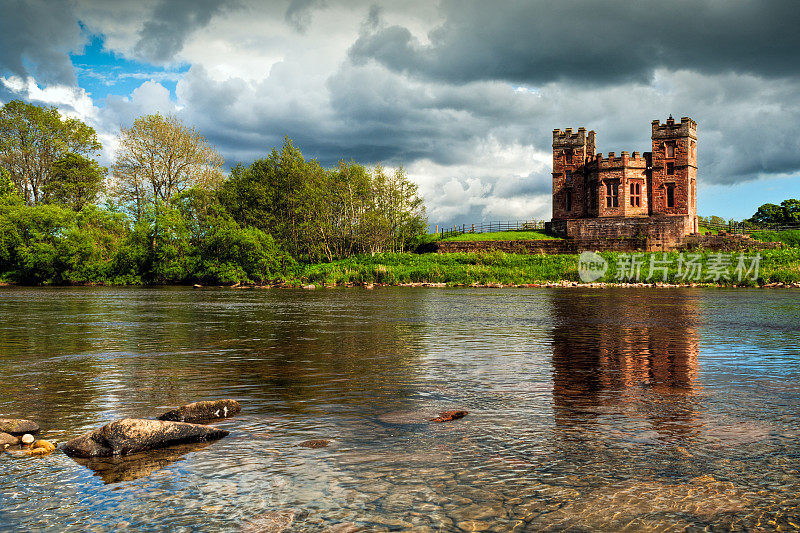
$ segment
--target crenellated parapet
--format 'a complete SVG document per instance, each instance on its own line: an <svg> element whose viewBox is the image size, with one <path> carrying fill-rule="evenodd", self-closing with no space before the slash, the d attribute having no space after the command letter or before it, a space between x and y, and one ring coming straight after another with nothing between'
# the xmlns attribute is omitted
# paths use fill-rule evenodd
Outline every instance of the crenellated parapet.
<svg viewBox="0 0 800 533"><path fill-rule="evenodd" d="M553 129L553 148L576 148L586 146L595 146L595 133L593 130L587 131L585 127L581 127L574 133L572 128L567 128L563 131L559 129Z"/></svg>
<svg viewBox="0 0 800 533"><path fill-rule="evenodd" d="M627 151L623 151L618 155L612 151L605 156L600 152L588 161L588 165L595 169L599 169L616 168L629 166L633 168L646 168L649 158L637 151L631 153Z"/></svg>
<svg viewBox="0 0 800 533"><path fill-rule="evenodd" d="M689 117L681 117L680 122L676 123L674 119L670 116L664 124L657 120L652 120L652 139L670 139L680 137L688 137L697 140L697 123Z"/></svg>

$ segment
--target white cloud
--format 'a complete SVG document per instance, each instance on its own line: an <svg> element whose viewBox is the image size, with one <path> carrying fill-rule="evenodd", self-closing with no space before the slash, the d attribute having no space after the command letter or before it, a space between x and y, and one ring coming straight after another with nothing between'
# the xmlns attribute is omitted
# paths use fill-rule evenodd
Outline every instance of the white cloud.
<svg viewBox="0 0 800 533"><path fill-rule="evenodd" d="M22 78L18 76L11 76L7 77L0 77L0 82L8 90L20 98L33 103L56 106L66 116L89 122L95 121L97 116L97 110L91 98L82 88L66 85L53 84L42 88L32 77Z"/></svg>

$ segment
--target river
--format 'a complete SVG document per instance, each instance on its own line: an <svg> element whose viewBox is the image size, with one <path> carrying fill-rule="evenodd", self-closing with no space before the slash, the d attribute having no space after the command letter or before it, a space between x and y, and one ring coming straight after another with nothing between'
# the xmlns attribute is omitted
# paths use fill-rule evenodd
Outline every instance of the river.
<svg viewBox="0 0 800 533"><path fill-rule="evenodd" d="M448 289L406 288L298 290L256 290L163 288L0 288L0 417L32 418L42 426L42 437L61 442L120 417L151 418L175 406L202 399L235 398L244 406L239 416L216 423L232 434L212 444L179 447L117 460L77 462L58 451L42 458L0 454L0 530L285 531L460 531L755 529L800 528L800 290L652 289ZM441 410L468 409L466 418L446 423L428 422ZM327 447L309 448L298 444L310 439L330 440Z"/></svg>

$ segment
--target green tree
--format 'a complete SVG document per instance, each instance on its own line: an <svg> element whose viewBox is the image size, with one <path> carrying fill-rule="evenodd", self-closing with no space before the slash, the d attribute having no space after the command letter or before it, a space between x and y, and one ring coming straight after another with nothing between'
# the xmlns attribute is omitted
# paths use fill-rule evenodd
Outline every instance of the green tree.
<svg viewBox="0 0 800 533"><path fill-rule="evenodd" d="M212 188L221 183L224 177L222 172L223 158L211 144L194 128L187 126L178 118L171 115L165 116L158 113L137 118L130 128L122 128L119 138L119 146L112 169L113 179L112 191L138 222L151 209L161 206L168 206L172 197L193 186Z"/></svg>
<svg viewBox="0 0 800 533"><path fill-rule="evenodd" d="M760 206L754 215L748 219L748 221L757 224L775 224L783 222L783 211L779 205L768 203Z"/></svg>
<svg viewBox="0 0 800 533"><path fill-rule="evenodd" d="M391 174L378 167L371 170L354 162L341 162L336 169L325 169L316 161L306 159L287 137L281 150L273 149L267 158L256 161L248 167L236 166L219 193L220 202L241 226L254 226L270 234L295 257L312 260L346 257L355 253L405 250L426 227L423 200L401 167Z"/></svg>
<svg viewBox="0 0 800 533"><path fill-rule="evenodd" d="M45 203L54 203L68 207L79 212L85 205L95 203L98 196L104 189L104 179L107 172L106 168L100 166L95 160L86 158L80 155L68 152L54 163L52 177L43 188Z"/></svg>
<svg viewBox="0 0 800 533"><path fill-rule="evenodd" d="M781 202L781 207L783 211L784 222L788 224L793 224L800 223L800 200L796 199L788 199Z"/></svg>
<svg viewBox="0 0 800 533"><path fill-rule="evenodd" d="M128 232L124 218L89 205L79 213L56 205L27 206L21 203L0 203L0 274L15 282L30 284L54 283L59 284L94 283L106 281L112 274L114 261L118 248Z"/></svg>
<svg viewBox="0 0 800 533"><path fill-rule="evenodd" d="M94 129L77 119L71 118L62 118L57 108L38 106L15 100L4 105L0 111L0 166L8 173L24 201L29 205L35 205L41 201L46 187L52 178L54 163L67 153L73 153L79 155L91 155L97 153L101 147Z"/></svg>
<svg viewBox="0 0 800 533"><path fill-rule="evenodd" d="M756 224L791 224L800 222L800 200L794 199L783 200L780 205L769 203L761 205L753 216L746 221Z"/></svg>

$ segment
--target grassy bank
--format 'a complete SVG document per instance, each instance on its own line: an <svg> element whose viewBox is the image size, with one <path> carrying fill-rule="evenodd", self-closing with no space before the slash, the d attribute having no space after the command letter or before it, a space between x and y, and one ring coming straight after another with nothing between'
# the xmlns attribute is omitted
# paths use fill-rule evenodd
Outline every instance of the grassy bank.
<svg viewBox="0 0 800 533"><path fill-rule="evenodd" d="M782 242L788 246L793 247L800 247L800 230L787 230L785 231L763 231L753 232L750 236L754 239L764 242Z"/></svg>
<svg viewBox="0 0 800 533"><path fill-rule="evenodd" d="M530 255L493 252L485 254L469 253L437 254L380 254L373 256L362 256L334 262L302 266L287 282L299 284L333 285L378 283L391 285L413 283L444 283L450 285L492 284L515 285L564 281L579 281L578 268L578 255ZM724 271L726 266L730 279L713 280L713 265L720 266L716 253L701 253L695 262L701 265L701 278L696 280L694 275L682 278L678 271L679 253L666 253L667 283L757 286L775 282L788 284L800 282L800 248L781 249L760 251L759 272L754 281L751 275L739 282L735 271L739 254L722 254L723 265L718 270ZM631 254L601 253L609 267L605 276L597 280L606 282L631 281L625 273L637 270L625 261ZM636 256L641 262L639 281L651 283L663 280L662 269L654 269L655 277L647 281L652 259L656 268L664 258L661 253L646 253ZM754 253L746 254L745 268L749 267Z"/></svg>

